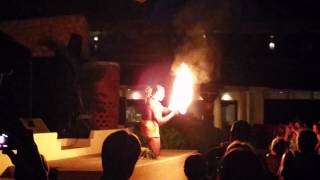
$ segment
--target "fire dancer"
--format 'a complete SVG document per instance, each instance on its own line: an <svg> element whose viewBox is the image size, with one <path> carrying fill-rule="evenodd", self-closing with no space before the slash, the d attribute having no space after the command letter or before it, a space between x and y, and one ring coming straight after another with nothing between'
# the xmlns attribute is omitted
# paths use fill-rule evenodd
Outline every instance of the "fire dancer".
<svg viewBox="0 0 320 180"><path fill-rule="evenodd" d="M149 147L152 151L153 152L152 157L156 158L160 153L161 144L160 139L159 125L162 125L170 120L176 113L176 111L171 110L168 108L163 106L161 103L165 96L165 91L164 87L160 85L156 85L155 87L147 87L145 90L146 97L145 100L146 107L142 119L140 129L141 127L141 132L147 141Z"/></svg>

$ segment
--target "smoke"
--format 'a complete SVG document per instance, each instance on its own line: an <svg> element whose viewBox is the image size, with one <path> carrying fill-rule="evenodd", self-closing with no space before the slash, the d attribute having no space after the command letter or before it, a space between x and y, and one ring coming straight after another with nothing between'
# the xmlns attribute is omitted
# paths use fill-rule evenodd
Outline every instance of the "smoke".
<svg viewBox="0 0 320 180"><path fill-rule="evenodd" d="M191 69L193 73L195 80L196 84L206 83L210 82L212 72L214 68L214 63L210 62L210 50L208 46L206 32L203 26L197 24L192 30L188 31L184 39L183 43L179 46L175 55L174 61L172 67L173 72L182 62L187 64Z"/></svg>
<svg viewBox="0 0 320 180"><path fill-rule="evenodd" d="M206 1L191 1L185 5L177 15L174 24L176 28L179 39L178 47L175 53L174 61L172 65L172 71L174 72L177 67L183 62L189 65L195 77L195 82L198 84L206 83L218 79L219 71L220 52L216 42L211 32L214 27L219 26L226 18L226 14L222 10L227 8L227 3L212 3L213 1L208 0Z"/></svg>
<svg viewBox="0 0 320 180"><path fill-rule="evenodd" d="M193 30L189 32L188 33L184 42L178 49L175 55L175 58L172 67L173 72L180 64L184 62L185 63L190 67L193 73L195 80L195 82L199 84L204 83L206 83L210 81L210 75L213 69L213 67L211 63L210 65L209 58L209 50L208 45L206 41L206 37L204 33L200 33L202 32L202 30L197 28L197 30Z"/></svg>

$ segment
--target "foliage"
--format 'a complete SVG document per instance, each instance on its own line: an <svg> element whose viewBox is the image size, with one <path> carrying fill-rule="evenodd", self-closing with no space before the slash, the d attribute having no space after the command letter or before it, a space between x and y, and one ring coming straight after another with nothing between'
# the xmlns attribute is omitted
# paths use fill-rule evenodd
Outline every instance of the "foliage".
<svg viewBox="0 0 320 180"><path fill-rule="evenodd" d="M182 133L175 127L174 127L173 123L168 123L164 125L163 125L160 130L161 136L161 145L163 149L189 149L190 144L188 141L187 137Z"/></svg>

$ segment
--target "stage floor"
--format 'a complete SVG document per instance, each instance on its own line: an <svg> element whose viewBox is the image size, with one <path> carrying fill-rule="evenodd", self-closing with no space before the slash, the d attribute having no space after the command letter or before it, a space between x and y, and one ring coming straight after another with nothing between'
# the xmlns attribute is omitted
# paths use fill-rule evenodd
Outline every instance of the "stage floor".
<svg viewBox="0 0 320 180"><path fill-rule="evenodd" d="M147 180L151 178L152 180L163 179L169 180L171 179L182 180L186 179L184 175L183 168L184 162L187 157L197 151L191 150L162 150L160 155L158 159L154 160L142 158L138 160L133 175L131 179ZM59 179L64 179L77 178L86 179L99 178L102 173L102 168L100 155L91 155L87 156L82 156L74 158L50 161L48 163L50 168L56 168L58 172Z"/></svg>

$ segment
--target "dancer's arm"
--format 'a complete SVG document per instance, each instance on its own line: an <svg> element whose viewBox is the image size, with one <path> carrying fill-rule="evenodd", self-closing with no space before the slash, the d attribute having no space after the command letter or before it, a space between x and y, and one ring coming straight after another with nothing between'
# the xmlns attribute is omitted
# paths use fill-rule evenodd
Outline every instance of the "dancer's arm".
<svg viewBox="0 0 320 180"><path fill-rule="evenodd" d="M163 117L164 107L153 102L151 102L150 105L153 112L155 118L159 125L162 125L169 121L176 113L175 111L170 111L170 113L164 116Z"/></svg>

